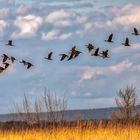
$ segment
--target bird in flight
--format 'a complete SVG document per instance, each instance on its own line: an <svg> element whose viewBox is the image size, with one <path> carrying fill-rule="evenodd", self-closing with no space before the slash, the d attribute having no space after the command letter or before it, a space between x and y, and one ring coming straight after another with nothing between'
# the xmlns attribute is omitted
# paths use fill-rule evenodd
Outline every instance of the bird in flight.
<svg viewBox="0 0 140 140"><path fill-rule="evenodd" d="M24 66L27 65L27 62L24 60L23 60L18 63L23 63Z"/></svg>
<svg viewBox="0 0 140 140"><path fill-rule="evenodd" d="M111 33L108 38L108 39L104 41L108 42L113 43L112 38L113 40L113 33Z"/></svg>
<svg viewBox="0 0 140 140"><path fill-rule="evenodd" d="M129 41L129 39L127 37L124 44L123 42L122 45L126 46L130 46Z"/></svg>
<svg viewBox="0 0 140 140"><path fill-rule="evenodd" d="M88 45L84 45L87 47L85 48L88 48L89 53L93 52L91 51L95 49L95 48L90 42Z"/></svg>
<svg viewBox="0 0 140 140"><path fill-rule="evenodd" d="M10 60L11 60L13 64L15 60L17 60L15 57L11 56Z"/></svg>
<svg viewBox="0 0 140 140"><path fill-rule="evenodd" d="M8 63L4 63L2 64L6 64L5 65L4 69L6 69L11 65Z"/></svg>
<svg viewBox="0 0 140 140"><path fill-rule="evenodd" d="M0 66L0 73L1 73L6 69Z"/></svg>
<svg viewBox="0 0 140 140"><path fill-rule="evenodd" d="M101 51L103 52L99 54L103 55L101 57L105 58L109 58L108 54L108 50L104 51Z"/></svg>
<svg viewBox="0 0 140 140"><path fill-rule="evenodd" d="M70 52L71 50L70 55L68 59L68 61L72 59L78 57L76 56L80 56L78 55L83 52L78 51L77 49L76 51L76 46L75 46L70 50Z"/></svg>
<svg viewBox="0 0 140 140"><path fill-rule="evenodd" d="M27 68L28 69L32 67L33 66L34 66L32 63L28 62L26 62Z"/></svg>
<svg viewBox="0 0 140 140"><path fill-rule="evenodd" d="M60 57L60 61L62 61L69 56L66 54L60 54L61 58Z"/></svg>
<svg viewBox="0 0 140 140"><path fill-rule="evenodd" d="M9 60L9 57L5 54L2 55L3 59L3 63L7 61L8 58Z"/></svg>
<svg viewBox="0 0 140 140"><path fill-rule="evenodd" d="M97 56L99 56L99 49L98 47L92 55Z"/></svg>
<svg viewBox="0 0 140 140"><path fill-rule="evenodd" d="M140 35L137 29L135 28L134 27L134 32L132 34L137 36Z"/></svg>
<svg viewBox="0 0 140 140"><path fill-rule="evenodd" d="M12 39L11 41L10 39L6 45L10 46L14 46L13 43Z"/></svg>
<svg viewBox="0 0 140 140"><path fill-rule="evenodd" d="M45 56L45 59L52 60L53 60L52 57L53 52L50 52L46 58Z"/></svg>

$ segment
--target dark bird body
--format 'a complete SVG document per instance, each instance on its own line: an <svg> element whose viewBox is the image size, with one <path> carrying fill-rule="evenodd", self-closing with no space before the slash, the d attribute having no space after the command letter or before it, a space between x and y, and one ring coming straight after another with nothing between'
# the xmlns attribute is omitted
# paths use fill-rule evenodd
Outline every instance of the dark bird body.
<svg viewBox="0 0 140 140"><path fill-rule="evenodd" d="M60 61L62 61L69 56L66 54L60 54L61 58L60 57Z"/></svg>
<svg viewBox="0 0 140 140"><path fill-rule="evenodd" d="M0 66L0 73L1 73L6 69Z"/></svg>
<svg viewBox="0 0 140 140"><path fill-rule="evenodd" d="M14 46L13 43L12 39L11 41L10 39L6 45L10 46Z"/></svg>
<svg viewBox="0 0 140 140"><path fill-rule="evenodd" d="M25 60L23 60L21 61L19 62L24 64L22 65L27 65L27 62Z"/></svg>
<svg viewBox="0 0 140 140"><path fill-rule="evenodd" d="M105 50L107 51L103 51L102 53L99 53L103 55L101 57L105 58L109 58L108 54L108 50Z"/></svg>
<svg viewBox="0 0 140 140"><path fill-rule="evenodd" d="M47 55L49 56L44 58L46 59L51 60L53 60L52 57L53 52L51 52Z"/></svg>
<svg viewBox="0 0 140 140"><path fill-rule="evenodd" d="M68 59L68 61L79 56L80 53L83 53L81 52L77 50L76 51L76 46L75 46L70 50L70 52L71 50L70 55Z"/></svg>
<svg viewBox="0 0 140 140"><path fill-rule="evenodd" d="M13 64L15 60L17 60L15 57L11 56L10 60L11 60Z"/></svg>
<svg viewBox="0 0 140 140"><path fill-rule="evenodd" d="M134 32L131 34L138 36L136 35L140 35L137 29L135 28L134 27Z"/></svg>
<svg viewBox="0 0 140 140"><path fill-rule="evenodd" d="M98 47L92 55L97 56L99 56L99 49Z"/></svg>
<svg viewBox="0 0 140 140"><path fill-rule="evenodd" d="M104 41L108 42L113 43L112 38L113 40L113 34L114 33L110 34L107 40Z"/></svg>
<svg viewBox="0 0 140 140"><path fill-rule="evenodd" d="M129 39L127 37L124 44L123 42L122 45L126 46L130 46L129 41Z"/></svg>
<svg viewBox="0 0 140 140"><path fill-rule="evenodd" d="M96 48L90 43L87 45L86 44L86 48L88 48L89 53L92 53L90 52Z"/></svg>
<svg viewBox="0 0 140 140"><path fill-rule="evenodd" d="M28 69L34 66L32 63L28 62L27 63L27 69Z"/></svg>
<svg viewBox="0 0 140 140"><path fill-rule="evenodd" d="M5 54L2 55L3 59L3 63L7 61L8 58L9 60L9 57Z"/></svg>
<svg viewBox="0 0 140 140"><path fill-rule="evenodd" d="M4 69L6 69L11 65L8 63L4 63L2 64L6 64L5 65Z"/></svg>

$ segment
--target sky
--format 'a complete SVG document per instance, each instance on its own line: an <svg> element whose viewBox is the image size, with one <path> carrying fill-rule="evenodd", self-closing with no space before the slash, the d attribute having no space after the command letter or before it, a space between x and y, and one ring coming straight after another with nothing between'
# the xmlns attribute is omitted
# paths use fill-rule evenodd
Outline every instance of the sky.
<svg viewBox="0 0 140 140"><path fill-rule="evenodd" d="M10 56L15 56L19 61L24 59L33 63L35 66L28 70L21 64L17 61L7 69L7 70L0 74L0 114L8 113L11 106L14 102L22 103L23 95L26 94L31 102L38 96L42 96L45 88L55 93L60 97L66 96L68 100L68 109L85 109L109 107L115 106L114 98L116 98L118 90L125 87L127 85L133 85L136 87L137 95L139 96L140 86L139 88L140 78L140 36L132 36L133 28L135 27L140 31L140 0L58 0L0 0L0 56L4 53L8 54ZM87 43L92 43L102 51L108 49L110 58L106 59L103 59L99 57L90 56L85 46ZM75 44L79 50L83 52L80 56L73 60L60 62L60 53L67 53ZM114 38L113 36L114 43L108 43L104 41L110 33L114 33ZM122 44L127 36L130 39L131 47L124 47ZM48 61L43 58L51 51L53 51L53 61ZM15 46L10 48L5 45L9 39L12 39ZM0 65L3 66L2 62L2 58L0 58Z"/></svg>

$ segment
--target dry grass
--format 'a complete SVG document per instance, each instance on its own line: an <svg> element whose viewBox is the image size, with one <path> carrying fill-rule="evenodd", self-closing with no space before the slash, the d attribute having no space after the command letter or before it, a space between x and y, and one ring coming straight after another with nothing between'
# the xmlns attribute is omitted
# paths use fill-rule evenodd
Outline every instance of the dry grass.
<svg viewBox="0 0 140 140"><path fill-rule="evenodd" d="M0 140L139 140L140 138L140 129L137 127L133 127L135 128L122 128L114 129L116 128L110 129L112 128L99 129L93 130L95 129L90 129L82 130L78 128L69 128L46 130L30 130L15 132L11 131L5 132L0 132Z"/></svg>

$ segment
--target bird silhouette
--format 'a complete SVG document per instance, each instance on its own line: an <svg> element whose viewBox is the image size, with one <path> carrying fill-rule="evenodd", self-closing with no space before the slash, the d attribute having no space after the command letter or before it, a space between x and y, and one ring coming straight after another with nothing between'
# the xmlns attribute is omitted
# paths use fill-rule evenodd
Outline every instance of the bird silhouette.
<svg viewBox="0 0 140 140"><path fill-rule="evenodd" d="M83 52L76 50L74 56L74 58L78 57L80 53L81 54Z"/></svg>
<svg viewBox="0 0 140 140"><path fill-rule="evenodd" d="M62 61L69 56L66 54L60 54L61 58L60 57L60 61Z"/></svg>
<svg viewBox="0 0 140 140"><path fill-rule="evenodd" d="M108 39L104 41L108 42L113 43L112 38L113 40L113 33L111 33L108 38Z"/></svg>
<svg viewBox="0 0 140 140"><path fill-rule="evenodd" d="M15 57L11 56L10 60L11 60L13 64L15 60L17 60Z"/></svg>
<svg viewBox="0 0 140 140"><path fill-rule="evenodd" d="M27 63L26 66L27 64L27 69L32 68L30 67L35 66L31 63L29 62L25 62Z"/></svg>
<svg viewBox="0 0 140 140"><path fill-rule="evenodd" d="M99 49L98 47L92 55L97 56L99 56Z"/></svg>
<svg viewBox="0 0 140 140"><path fill-rule="evenodd" d="M68 59L68 61L72 59L73 59L74 55L75 54L71 53Z"/></svg>
<svg viewBox="0 0 140 140"><path fill-rule="evenodd" d="M27 62L24 60L23 60L18 63L23 63L24 66L27 65L28 62Z"/></svg>
<svg viewBox="0 0 140 140"><path fill-rule="evenodd" d="M0 73L1 73L6 69L0 66Z"/></svg>
<svg viewBox="0 0 140 140"><path fill-rule="evenodd" d="M103 55L101 57L105 58L109 58L108 54L108 50L104 51L101 51L103 52L99 54Z"/></svg>
<svg viewBox="0 0 140 140"><path fill-rule="evenodd" d="M49 56L44 58L46 59L51 60L53 60L52 57L53 52L51 52L47 55Z"/></svg>
<svg viewBox="0 0 140 140"><path fill-rule="evenodd" d="M3 63L7 61L8 58L9 60L9 56L8 56L5 54L2 55L3 59L3 61L2 59Z"/></svg>
<svg viewBox="0 0 140 140"><path fill-rule="evenodd" d="M71 50L69 51L74 52L76 51L76 46L73 46Z"/></svg>
<svg viewBox="0 0 140 140"><path fill-rule="evenodd" d="M135 28L134 27L134 32L131 34L138 36L136 35L140 35L137 29Z"/></svg>
<svg viewBox="0 0 140 140"><path fill-rule="evenodd" d="M92 53L90 52L96 48L90 43L88 45L84 45L87 47L85 48L88 48L89 53Z"/></svg>
<svg viewBox="0 0 140 140"><path fill-rule="evenodd" d="M80 56L78 55L83 52L78 51L77 49L76 51L76 46L75 46L70 50L70 52L71 50L70 55L68 59L68 61L72 59L78 57L76 56Z"/></svg>
<svg viewBox="0 0 140 140"><path fill-rule="evenodd" d="M4 63L2 64L6 64L5 65L4 69L6 69L11 65L8 63Z"/></svg>
<svg viewBox="0 0 140 140"><path fill-rule="evenodd" d="M123 42L122 45L126 46L130 46L129 41L129 39L127 37L124 44Z"/></svg>
<svg viewBox="0 0 140 140"><path fill-rule="evenodd" d="M12 39L11 41L10 39L6 45L10 46L14 46L13 43Z"/></svg>

